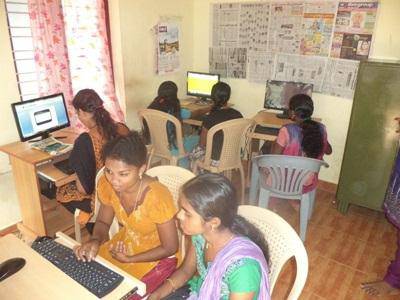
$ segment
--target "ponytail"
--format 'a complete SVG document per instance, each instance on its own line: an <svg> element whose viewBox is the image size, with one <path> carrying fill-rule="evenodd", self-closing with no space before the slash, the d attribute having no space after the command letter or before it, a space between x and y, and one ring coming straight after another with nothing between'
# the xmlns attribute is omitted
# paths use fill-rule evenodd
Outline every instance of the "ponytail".
<svg viewBox="0 0 400 300"><path fill-rule="evenodd" d="M218 82L212 87L211 94L211 100L212 98L214 104L211 110L214 111L218 110L225 106L229 99L231 94L231 89L229 85L227 83L223 82Z"/></svg>
<svg viewBox="0 0 400 300"><path fill-rule="evenodd" d="M235 234L241 236L247 237L257 245L262 251L268 264L269 262L269 250L268 245L266 241L262 232L258 228L243 217L239 215L236 215L233 220L230 230Z"/></svg>
<svg viewBox="0 0 400 300"><path fill-rule="evenodd" d="M113 119L112 119L110 114L102 105L94 110L94 119L98 127L103 135L105 136L106 140L110 140L114 138L118 135L117 125Z"/></svg>
<svg viewBox="0 0 400 300"><path fill-rule="evenodd" d="M320 125L319 123L309 119L307 119L299 124L302 130L302 135L303 135L301 143L302 149L306 156L312 158L318 158L323 152L323 136Z"/></svg>

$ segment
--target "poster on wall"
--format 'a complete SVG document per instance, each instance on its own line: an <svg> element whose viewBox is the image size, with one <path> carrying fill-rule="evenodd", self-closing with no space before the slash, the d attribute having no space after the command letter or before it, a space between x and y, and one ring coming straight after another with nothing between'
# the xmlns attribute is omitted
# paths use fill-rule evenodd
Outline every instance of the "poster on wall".
<svg viewBox="0 0 400 300"><path fill-rule="evenodd" d="M180 63L179 52L179 28L177 24L173 23L160 23L156 25L157 39L157 74L161 75L175 72L179 70Z"/></svg>
<svg viewBox="0 0 400 300"><path fill-rule="evenodd" d="M363 60L367 59L369 54L372 40L372 36L375 25L376 17L378 6L378 1L372 2L340 2L338 8L334 35L333 38L331 52L331 57L341 58L355 60Z"/></svg>

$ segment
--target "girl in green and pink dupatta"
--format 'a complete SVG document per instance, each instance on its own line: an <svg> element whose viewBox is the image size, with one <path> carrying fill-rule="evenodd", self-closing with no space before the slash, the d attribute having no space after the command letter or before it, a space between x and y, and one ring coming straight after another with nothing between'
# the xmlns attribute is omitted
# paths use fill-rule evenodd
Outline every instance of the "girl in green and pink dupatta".
<svg viewBox="0 0 400 300"><path fill-rule="evenodd" d="M198 176L189 181L182 187L180 199L181 208L177 216L184 233L192 237L192 242L182 265L165 282L162 286L150 295L149 300L162 299L191 299L221 299L250 300L259 299L270 300L268 273L268 248L262 233L254 226L237 214L238 203L235 189L227 179L220 175L207 173Z"/></svg>

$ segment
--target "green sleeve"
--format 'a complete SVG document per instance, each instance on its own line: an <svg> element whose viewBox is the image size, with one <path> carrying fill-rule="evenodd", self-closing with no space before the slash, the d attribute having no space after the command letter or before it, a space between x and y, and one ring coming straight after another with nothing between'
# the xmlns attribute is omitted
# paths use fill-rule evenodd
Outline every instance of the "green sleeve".
<svg viewBox="0 0 400 300"><path fill-rule="evenodd" d="M243 259L243 263L238 266L231 272L227 278L227 282L229 290L232 293L256 292L255 295L257 300L262 275L261 274L261 269L259 264L256 260L248 258Z"/></svg>

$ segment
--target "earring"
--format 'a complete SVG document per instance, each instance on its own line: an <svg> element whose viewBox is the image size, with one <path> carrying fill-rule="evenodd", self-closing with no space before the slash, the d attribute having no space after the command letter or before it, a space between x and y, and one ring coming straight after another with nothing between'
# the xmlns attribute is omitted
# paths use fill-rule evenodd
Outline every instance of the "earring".
<svg viewBox="0 0 400 300"><path fill-rule="evenodd" d="M143 176L142 172L140 175L139 173L139 179L142 180Z"/></svg>

